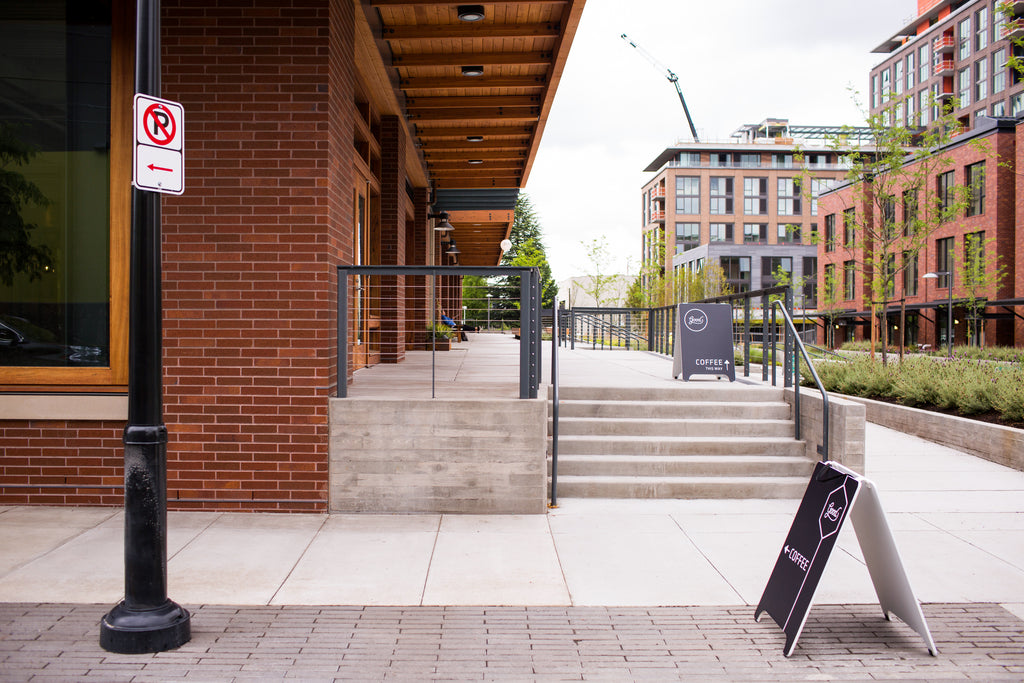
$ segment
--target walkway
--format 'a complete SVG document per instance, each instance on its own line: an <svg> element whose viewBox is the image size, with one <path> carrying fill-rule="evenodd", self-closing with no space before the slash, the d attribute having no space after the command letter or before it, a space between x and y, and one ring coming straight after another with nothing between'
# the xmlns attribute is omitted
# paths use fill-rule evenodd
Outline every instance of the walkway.
<svg viewBox="0 0 1024 683"><path fill-rule="evenodd" d="M767 616L755 624L752 614L797 507L797 500L687 501L562 500L547 516L293 515L169 512L169 593L194 613L192 642L174 653L115 657L98 648L98 619L122 596L122 514L115 509L0 508L0 680L166 680L171 677L202 681L299 678L305 680L655 680L930 679L1024 680L1024 474L885 428L868 425L866 475L876 481L907 570L941 654L929 657L920 638L900 622L884 622L852 528L845 530L821 583L810 620L792 658L782 658L783 635ZM563 378L602 384L671 381L669 361L646 353L577 350L562 356Z"/></svg>

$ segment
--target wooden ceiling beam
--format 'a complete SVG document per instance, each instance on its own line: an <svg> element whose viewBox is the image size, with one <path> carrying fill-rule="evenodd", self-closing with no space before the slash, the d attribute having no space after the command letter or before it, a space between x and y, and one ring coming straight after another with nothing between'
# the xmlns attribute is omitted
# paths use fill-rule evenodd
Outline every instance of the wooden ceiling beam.
<svg viewBox="0 0 1024 683"><path fill-rule="evenodd" d="M548 82L544 75L530 76L523 76L465 77L460 74L450 77L438 77L434 78L418 77L408 77L400 79L400 87L406 92L418 90L444 90L448 89L469 90L501 88L543 89Z"/></svg>
<svg viewBox="0 0 1024 683"><path fill-rule="evenodd" d="M470 164L465 160L437 160L427 163L432 173L441 172L469 173L488 172L499 170L510 171L516 173L521 173L524 161L506 160L482 160L483 164Z"/></svg>
<svg viewBox="0 0 1024 683"><path fill-rule="evenodd" d="M435 150L462 150L468 152L481 152L481 150L519 150L528 146L530 138L524 136L511 139L488 139L478 142L471 142L464 140L443 140L430 138L422 140L422 148L425 154L433 155L439 152Z"/></svg>
<svg viewBox="0 0 1024 683"><path fill-rule="evenodd" d="M470 39L531 37L556 38L560 35L560 25L554 22L527 24L518 24L470 23L463 22L459 24L427 25L396 25L383 27L381 37L389 41L410 41L470 38Z"/></svg>
<svg viewBox="0 0 1024 683"><path fill-rule="evenodd" d="M484 141L511 137L532 136L535 126L531 125L489 126L484 126L477 123L460 125L448 125L425 122L415 123L415 135L419 138L425 140L432 138L447 138L456 137L464 139L468 136L484 136Z"/></svg>
<svg viewBox="0 0 1024 683"><path fill-rule="evenodd" d="M513 189L520 188L521 184L521 177L517 176L511 177L501 177L480 175L475 178L455 177L445 177L435 178L434 187L438 189L465 189L494 188Z"/></svg>
<svg viewBox="0 0 1024 683"><path fill-rule="evenodd" d="M453 151L440 151L423 150L424 156L428 162L455 160L478 159L486 160L493 159L524 160L527 155L526 146L523 145L515 149L492 151L476 149Z"/></svg>
<svg viewBox="0 0 1024 683"><path fill-rule="evenodd" d="M472 65L492 66L501 65L549 65L554 57L552 52L545 51L529 51L531 52L445 53L427 53L401 54L392 56L392 65L401 68L434 67Z"/></svg>
<svg viewBox="0 0 1024 683"><path fill-rule="evenodd" d="M443 96L407 97L406 103L409 110L435 109L442 108L461 108L494 107L502 108L517 107L538 107L542 101L541 96L517 95L515 96L475 96L447 97Z"/></svg>
<svg viewBox="0 0 1024 683"><path fill-rule="evenodd" d="M414 123L427 122L483 120L506 121L536 121L539 116L539 107L478 107L480 108L420 109L409 108L407 114L407 118Z"/></svg>

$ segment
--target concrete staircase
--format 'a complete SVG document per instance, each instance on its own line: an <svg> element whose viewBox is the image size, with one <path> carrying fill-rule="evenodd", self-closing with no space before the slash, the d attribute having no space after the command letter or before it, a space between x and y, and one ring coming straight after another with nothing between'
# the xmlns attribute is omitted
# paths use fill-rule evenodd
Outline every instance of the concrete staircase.
<svg viewBox="0 0 1024 683"><path fill-rule="evenodd" d="M791 407L785 402L781 388L720 382L695 382L665 389L570 387L560 388L558 494L560 498L801 498L815 461L806 456L804 442L795 439Z"/></svg>

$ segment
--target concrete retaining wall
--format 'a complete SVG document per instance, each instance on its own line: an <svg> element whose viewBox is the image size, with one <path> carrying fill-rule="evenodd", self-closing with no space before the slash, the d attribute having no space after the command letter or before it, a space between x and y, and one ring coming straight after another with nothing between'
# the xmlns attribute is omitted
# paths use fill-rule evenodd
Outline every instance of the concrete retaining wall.
<svg viewBox="0 0 1024 683"><path fill-rule="evenodd" d="M871 422L970 453L977 456L1005 466L1024 471L1024 430L1011 428L955 416L856 397L846 397L865 406L867 418Z"/></svg>
<svg viewBox="0 0 1024 683"><path fill-rule="evenodd" d="M543 399L419 399L331 399L330 478L330 511L338 512L463 513L511 514L542 513L546 510L547 401Z"/></svg>
<svg viewBox="0 0 1024 683"><path fill-rule="evenodd" d="M848 398L829 394L829 458L850 468L859 473L864 473L865 457L865 429L866 413L865 406ZM822 397L818 390L801 387L800 396L801 430L800 437L806 444L806 453L809 458L822 459L816 448L822 444ZM784 391L785 399L792 406L795 398L793 389L789 388Z"/></svg>

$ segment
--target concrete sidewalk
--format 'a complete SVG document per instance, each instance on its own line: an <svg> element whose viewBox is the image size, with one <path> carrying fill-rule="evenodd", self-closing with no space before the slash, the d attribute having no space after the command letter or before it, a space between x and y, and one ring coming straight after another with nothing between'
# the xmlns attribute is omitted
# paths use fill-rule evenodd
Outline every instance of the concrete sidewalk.
<svg viewBox="0 0 1024 683"><path fill-rule="evenodd" d="M795 500L563 500L550 514L521 516L260 514L169 512L168 568L170 597L183 604L270 605L631 605L755 605L799 503ZM1024 617L1024 474L871 424L867 436L867 475L876 482L915 591L922 602L996 602ZM0 508L0 602L116 603L123 591L122 513L115 508ZM851 525L846 528L817 594L818 603L869 603L877 601Z"/></svg>
<svg viewBox="0 0 1024 683"><path fill-rule="evenodd" d="M561 500L559 509L533 516L255 514L169 512L169 596L194 612L193 641L173 654L113 656L98 648L98 619L121 598L123 588L122 515L117 509L0 507L0 680L238 680L299 678L305 680L650 680L935 679L1024 679L1024 473L869 423L865 474L876 483L911 582L941 653L929 658L921 639L902 623L884 621L852 528L846 528L821 582L810 619L793 657L782 659L783 634L767 617L755 624L752 615L797 507L799 500ZM664 359L647 354L580 350L563 354L562 383L615 385L671 382Z"/></svg>

